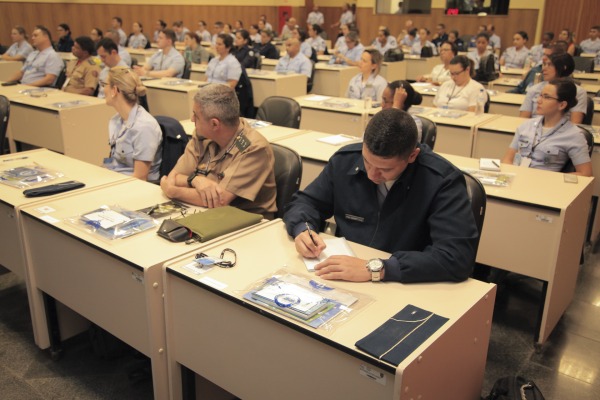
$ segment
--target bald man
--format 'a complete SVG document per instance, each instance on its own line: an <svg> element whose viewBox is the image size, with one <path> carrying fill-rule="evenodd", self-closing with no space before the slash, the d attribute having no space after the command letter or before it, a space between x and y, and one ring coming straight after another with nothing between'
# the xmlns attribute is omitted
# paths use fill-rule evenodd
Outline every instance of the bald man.
<svg viewBox="0 0 600 400"><path fill-rule="evenodd" d="M310 78L312 70L312 63L305 55L300 52L300 43L298 39L290 38L285 43L287 54L283 57L280 58L276 67L275 71L279 73L295 73L304 74Z"/></svg>

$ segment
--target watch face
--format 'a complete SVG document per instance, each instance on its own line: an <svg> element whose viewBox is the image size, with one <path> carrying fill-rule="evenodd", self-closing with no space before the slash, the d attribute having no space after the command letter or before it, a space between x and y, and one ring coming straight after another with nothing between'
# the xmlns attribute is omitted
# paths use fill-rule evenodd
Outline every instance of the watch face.
<svg viewBox="0 0 600 400"><path fill-rule="evenodd" d="M381 271L384 265L382 261L379 259L372 259L368 261L367 265L370 271L372 272L376 272Z"/></svg>

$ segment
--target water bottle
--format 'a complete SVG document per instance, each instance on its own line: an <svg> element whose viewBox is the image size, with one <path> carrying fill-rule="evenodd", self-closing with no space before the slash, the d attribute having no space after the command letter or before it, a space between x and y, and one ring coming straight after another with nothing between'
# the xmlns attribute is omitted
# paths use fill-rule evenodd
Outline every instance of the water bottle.
<svg viewBox="0 0 600 400"><path fill-rule="evenodd" d="M534 85L539 84L541 81L541 73L537 72L539 73L535 73L534 81Z"/></svg>
<svg viewBox="0 0 600 400"><path fill-rule="evenodd" d="M364 108L368 110L369 109L371 109L372 105L372 103L375 91L372 84L367 84L365 88L364 97Z"/></svg>
<svg viewBox="0 0 600 400"><path fill-rule="evenodd" d="M475 113L476 115L480 115L484 113L484 108L487 101L487 96L484 89L480 89L477 99Z"/></svg>

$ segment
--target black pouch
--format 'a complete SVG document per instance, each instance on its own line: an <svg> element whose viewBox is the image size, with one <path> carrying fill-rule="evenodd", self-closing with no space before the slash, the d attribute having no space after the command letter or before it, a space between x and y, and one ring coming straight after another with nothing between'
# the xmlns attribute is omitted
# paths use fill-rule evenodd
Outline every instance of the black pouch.
<svg viewBox="0 0 600 400"><path fill-rule="evenodd" d="M178 223L174 220L170 219L165 219L162 223L157 232L158 235L172 242L183 242L191 239L194 233L188 228Z"/></svg>
<svg viewBox="0 0 600 400"><path fill-rule="evenodd" d="M535 383L520 376L510 376L508 377L500 378L495 383L489 395L484 400L544 400L544 397L540 390Z"/></svg>

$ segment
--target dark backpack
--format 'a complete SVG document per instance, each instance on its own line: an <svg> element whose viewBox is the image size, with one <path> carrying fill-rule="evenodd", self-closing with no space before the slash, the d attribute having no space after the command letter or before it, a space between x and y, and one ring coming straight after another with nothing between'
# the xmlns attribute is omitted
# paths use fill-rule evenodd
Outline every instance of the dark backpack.
<svg viewBox="0 0 600 400"><path fill-rule="evenodd" d="M163 135L162 148L162 160L160 168L160 176L164 176L168 175L175 165L180 157L184 152L189 140L182 125L176 119L165 116L157 116L156 119L159 124Z"/></svg>
<svg viewBox="0 0 600 400"><path fill-rule="evenodd" d="M433 52L432 48L428 46L424 46L423 48L422 46L420 57L423 58L428 58L433 57Z"/></svg>
<svg viewBox="0 0 600 400"><path fill-rule="evenodd" d="M403 61L404 59L404 54L401 48L397 48L393 49L390 49L385 52L384 57L384 61L387 62Z"/></svg>
<svg viewBox="0 0 600 400"><path fill-rule="evenodd" d="M490 394L484 400L545 400L541 392L534 382L526 379L520 376L512 376L499 379L495 382Z"/></svg>

